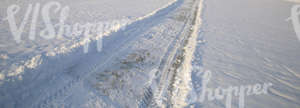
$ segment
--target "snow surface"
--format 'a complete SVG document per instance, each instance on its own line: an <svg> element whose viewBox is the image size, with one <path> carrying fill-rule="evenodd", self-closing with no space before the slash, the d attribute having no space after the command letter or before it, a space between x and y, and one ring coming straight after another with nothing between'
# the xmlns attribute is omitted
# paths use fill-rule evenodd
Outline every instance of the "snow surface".
<svg viewBox="0 0 300 108"><path fill-rule="evenodd" d="M219 100L200 102L199 98L202 92L205 73L210 72L212 76L208 84L208 88L226 88L232 86L244 86L256 84L271 83L268 94L245 96L245 108L300 108L300 45L291 23L284 20L290 16L290 9L297 0L268 0L129 0L56 0L64 6L68 5L71 9L70 18L65 22L69 24L93 22L111 22L115 20L119 21L109 28L103 34L90 38L88 52L84 53L84 46L87 42L83 36L71 37L65 36L61 39L46 40L38 37L33 41L28 38L28 32L24 33L21 43L16 43L11 34L6 17L6 10L9 5L16 4L21 6L22 10L17 18L18 22L22 20L28 4L40 3L45 4L49 0L1 0L0 9L0 108L137 108L226 108L225 100ZM232 108L239 108L239 99L235 96L232 101ZM98 52L97 42L99 38L103 40L102 52ZM42 23L38 23L38 29L44 28ZM58 15L51 20L58 21ZM31 27L26 25L26 31Z"/></svg>
<svg viewBox="0 0 300 108"><path fill-rule="evenodd" d="M290 2L300 3L300 0L284 0Z"/></svg>
<svg viewBox="0 0 300 108"><path fill-rule="evenodd" d="M266 83L271 83L273 84L266 95L245 96L245 108L300 108L300 76L300 43L293 29L292 23L284 20L290 16L290 9L294 4L287 2L275 0L206 0L205 3L203 19L203 24L199 38L199 42L193 63L193 69L192 78L195 92L199 94L201 90L201 82L202 74L209 71L213 74L208 84L208 88L215 88L219 87L223 88L227 88L231 86L243 86ZM199 103L196 105L206 108L223 108L226 106L225 99L221 100L207 101L203 103ZM236 96L232 101L232 108L239 108L239 100Z"/></svg>
<svg viewBox="0 0 300 108"><path fill-rule="evenodd" d="M35 68L39 63L43 61L39 56L54 56L57 54L62 54L70 52L75 48L82 46L85 42L84 40L84 36L67 36L62 39L55 39L47 40L42 38L38 36L34 41L28 39L28 29L23 34L21 38L22 42L18 44L12 37L10 30L8 26L8 21L4 19L7 15L6 11L8 6L14 4L18 5L23 9L16 15L20 16L15 19L20 22L24 16L23 14L27 8L29 4L41 3L41 5L48 3L50 1L44 0L15 1L9 0L2 0L0 5L1 5L0 13L1 25L1 42L0 46L1 50L1 74L7 75L8 77L12 76L16 76L21 78L23 73L26 68ZM94 0L90 1L80 0L74 1L56 0L64 6L69 6L71 10L70 14L66 23L71 24L80 23L80 24L100 22L101 23L111 22L116 20L121 22L114 26L124 26L134 21L142 19L146 16L151 15L151 12L154 12L165 5L171 2L171 0L133 0L126 2L119 0L104 0L98 1ZM42 22L40 17L37 27L38 26L37 32L39 32L43 26ZM107 33L115 29L114 28L105 29ZM53 15L53 20L57 21L59 17ZM30 26L28 23L25 28L29 28ZM97 39L96 36L92 38ZM7 80L13 80L12 78Z"/></svg>

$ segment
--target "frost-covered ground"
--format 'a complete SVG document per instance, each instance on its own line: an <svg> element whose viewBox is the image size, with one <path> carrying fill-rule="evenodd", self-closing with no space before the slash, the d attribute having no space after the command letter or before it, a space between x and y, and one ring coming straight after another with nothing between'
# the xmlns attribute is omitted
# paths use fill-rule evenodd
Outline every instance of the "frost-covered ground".
<svg viewBox="0 0 300 108"><path fill-rule="evenodd" d="M226 102L231 97L224 95L223 99L211 101L207 99L200 103L201 92L205 91L205 77L210 71L211 77L206 86L212 90L219 88L227 88L233 86L243 86L259 84L270 84L266 90L259 95L245 94L244 108L300 108L300 78L300 43L294 31L292 24L286 20L290 15L290 9L299 0L190 0L63 0L55 0L63 6L70 6L69 16L65 22L70 25L78 23L83 24L88 23L105 23L102 33L92 36L90 41L86 41L85 35L74 36L65 34L63 38L45 39L38 36L33 40L28 37L30 28L31 18L25 28L20 43L16 43L8 25L6 9L14 3L22 8L16 17L18 25L24 19L28 4L40 3L42 8L49 0L1 0L0 7L0 104L0 108L137 108L165 108L194 108L231 108ZM232 95L232 108L239 108L241 94ZM37 34L44 28L41 15L37 23ZM51 21L58 23L60 16L52 13ZM88 53L84 53L84 45L89 42ZM99 39L102 43L101 50L99 53ZM223 98L219 93L218 98Z"/></svg>
<svg viewBox="0 0 300 108"><path fill-rule="evenodd" d="M300 106L300 54L300 41L298 40L291 22L285 21L291 15L291 7L296 4L293 2L287 2L283 0L205 0L205 5L204 10L202 32L199 38L202 43L198 44L193 63L193 75L195 76L199 75L201 77L193 77L193 84L197 93L200 93L202 73L211 71L212 75L207 86L208 88L215 89L219 87L224 88L228 88L234 86L243 86L267 83L272 83L272 85L268 91L268 94L245 96L245 108L299 108ZM205 108L223 108L226 106L225 101L226 99L210 101L209 102L206 97L206 102L200 104ZM239 108L239 96L235 96L232 101L232 108Z"/></svg>
<svg viewBox="0 0 300 108"><path fill-rule="evenodd" d="M25 13L29 4L35 5L40 2L41 8L51 1L45 0L16 1L8 0L2 0L0 5L1 5L0 13L1 25L1 41L0 45L1 51L1 71L0 75L7 78L5 78L6 80L14 80L14 78L10 79L10 77L18 77L21 79L25 69L28 68L32 69L36 67L43 61L41 56L54 56L57 54L65 54L69 52L75 48L82 46L84 43L84 35L76 36L65 36L61 39L45 39L38 35L45 27L44 23L42 19L42 12L39 14L36 26L37 26L36 33L36 40L29 40L29 32L31 25L31 21L32 17L29 17L28 22L25 26L24 31L21 36L21 43L16 43L10 30L8 21L6 20L8 7L14 4L21 7L20 11L15 15L18 28L25 17ZM69 6L71 10L69 14L65 23L72 26L77 23L81 24L92 23L92 24L99 23L111 23L114 21L119 21L111 25L114 25L110 28L105 29L105 32L109 32L119 28L115 26L123 26L131 23L137 20L142 19L146 16L151 15L151 13L156 11L167 4L172 2L172 0L153 0L149 1L145 0L133 0L124 2L120 0L104 0L98 1L94 0L90 1L80 0L74 1L58 0L54 2L60 3L62 7ZM51 13L50 16L54 24L58 23L59 17L60 19L59 13Z"/></svg>

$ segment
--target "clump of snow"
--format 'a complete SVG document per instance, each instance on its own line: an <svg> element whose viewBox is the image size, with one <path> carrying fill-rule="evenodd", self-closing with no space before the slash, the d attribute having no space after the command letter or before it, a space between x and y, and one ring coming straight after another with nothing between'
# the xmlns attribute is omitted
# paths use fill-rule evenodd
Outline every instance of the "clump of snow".
<svg viewBox="0 0 300 108"><path fill-rule="evenodd" d="M4 80L5 79L5 75L0 73L0 80Z"/></svg>
<svg viewBox="0 0 300 108"><path fill-rule="evenodd" d="M12 71L6 75L10 77L21 75L24 71L25 66L24 68L24 66L20 66L16 68L13 68L17 66L15 65L13 65L12 70L13 70L15 71ZM14 70L14 69L15 69L16 70Z"/></svg>
<svg viewBox="0 0 300 108"><path fill-rule="evenodd" d="M25 66L30 69L34 69L35 68L40 64L42 63L41 56L42 55L38 55L34 57L30 60L25 63Z"/></svg>
<svg viewBox="0 0 300 108"><path fill-rule="evenodd" d="M8 59L9 59L8 55L4 54L2 54L1 53L0 58L5 60Z"/></svg>

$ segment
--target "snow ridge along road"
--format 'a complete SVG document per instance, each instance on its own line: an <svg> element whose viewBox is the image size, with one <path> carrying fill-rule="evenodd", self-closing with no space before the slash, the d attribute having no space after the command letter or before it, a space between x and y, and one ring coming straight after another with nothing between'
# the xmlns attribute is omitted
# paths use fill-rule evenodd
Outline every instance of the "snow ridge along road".
<svg viewBox="0 0 300 108"><path fill-rule="evenodd" d="M189 102L187 99L188 95L190 95L192 88L191 89L192 84L191 80L192 66L192 61L194 58L194 53L196 49L197 41L199 34L199 32L201 25L202 22L201 15L203 7L203 0L200 0L195 3L194 17L192 23L193 24L191 30L192 32L189 37L187 41L187 44L184 46L182 55L178 55L184 57L183 60L180 60L182 65L176 70L175 69L177 75L174 75L175 79L173 83L172 81L172 86L174 86L173 90L171 90L172 94L172 103L174 108L181 108L187 106L192 103L187 103Z"/></svg>

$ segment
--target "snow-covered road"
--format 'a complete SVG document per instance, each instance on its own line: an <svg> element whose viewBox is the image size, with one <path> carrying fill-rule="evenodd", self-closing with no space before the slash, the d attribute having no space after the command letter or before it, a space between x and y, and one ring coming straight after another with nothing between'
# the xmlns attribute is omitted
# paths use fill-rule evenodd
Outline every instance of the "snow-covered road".
<svg viewBox="0 0 300 108"><path fill-rule="evenodd" d="M80 107L115 107L119 108L126 107L157 107L170 106L179 107L188 104L183 102L185 95L180 96L179 100L169 93L177 87L170 89L172 84L177 81L175 72L181 67L181 59L183 58L184 46L188 44L189 37L193 34L193 38L197 37L197 33L194 29L199 27L195 22L200 18L198 13L201 8L198 8L200 0L179 0L172 1L144 16L138 18L127 25L124 29L120 29L116 32L112 32L109 36L103 38L103 44L101 52L97 52L97 41L91 41L88 53L83 53L83 45L61 54L57 53L53 56L49 56L42 54L40 58L43 62L33 69L23 69L24 73L16 76L15 80L4 80L1 91L2 96L0 104L4 107L45 108L50 107Z"/></svg>
<svg viewBox="0 0 300 108"><path fill-rule="evenodd" d="M70 1L57 0L60 4L69 5L71 9L70 20L65 21L69 24L77 22L98 22L117 19L126 19L110 27L104 34L91 39L87 53L84 53L85 44L81 43L85 36L70 38L47 40L40 38L33 40L27 39L28 32L25 32L22 43L16 43L10 32L8 23L5 18L7 7L16 3L24 8L20 13L25 13L25 7L30 3L47 3L47 0L14 1L1 0L0 19L5 19L0 22L0 55L0 108L300 108L300 42L297 38L291 23L285 20L290 16L290 10L295 2L289 2L282 0L131 0L127 1L121 0L94 0L90 1L82 0ZM99 36L102 41L101 53L99 51ZM24 16L20 15L17 19L21 21ZM39 22L37 28L43 27ZM54 21L60 20L53 17Z"/></svg>

